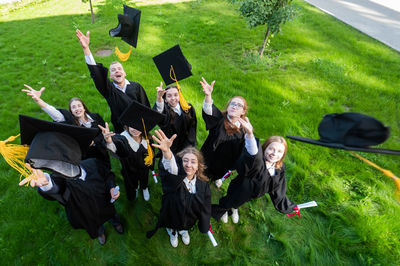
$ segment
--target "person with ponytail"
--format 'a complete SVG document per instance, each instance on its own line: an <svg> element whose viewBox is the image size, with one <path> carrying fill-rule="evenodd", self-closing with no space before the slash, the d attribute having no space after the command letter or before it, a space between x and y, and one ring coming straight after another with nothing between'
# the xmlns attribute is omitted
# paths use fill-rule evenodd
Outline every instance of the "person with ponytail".
<svg viewBox="0 0 400 266"><path fill-rule="evenodd" d="M208 136L201 149L201 151L204 155L207 167L207 175L212 181L216 181L217 187L221 186L223 182L219 180L226 172L235 168L235 163L241 153L244 143L244 132L239 119L243 119L245 117L248 108L246 100L240 96L236 96L230 99L227 104L226 110L221 112L213 103L212 94L215 81L213 81L210 85L203 77L201 83L205 96L202 115L206 125L206 128L209 132Z"/></svg>
<svg viewBox="0 0 400 266"><path fill-rule="evenodd" d="M189 104L190 108L185 112L181 107L179 93L179 88L175 85L171 85L163 89L163 85L162 81L160 85L157 89L157 100L152 109L159 111L158 112L167 115L160 127L168 138L172 137L176 133L177 137L174 141L171 147L171 151L175 154L181 151L186 147L191 146L196 147L196 132L197 122L195 110L193 106Z"/></svg>

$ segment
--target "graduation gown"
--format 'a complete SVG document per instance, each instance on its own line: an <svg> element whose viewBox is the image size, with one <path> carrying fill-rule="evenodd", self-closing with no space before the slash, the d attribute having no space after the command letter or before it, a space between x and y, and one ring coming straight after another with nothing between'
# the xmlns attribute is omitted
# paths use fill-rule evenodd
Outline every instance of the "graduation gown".
<svg viewBox="0 0 400 266"><path fill-rule="evenodd" d="M219 205L212 205L212 216L218 221L224 213L232 208L236 209L245 203L251 200L262 196L266 193L270 193L269 194L275 209L282 213L291 213L296 204L289 200L286 195L286 189L285 168L284 164L280 169L275 169L276 173L275 176L271 176L266 166L264 156L260 145L258 142L258 153L253 156L249 154L245 147L239 159L237 168L238 176L232 180L228 188L227 195L219 200Z"/></svg>
<svg viewBox="0 0 400 266"><path fill-rule="evenodd" d="M81 162L81 166L87 173L85 180L66 178L59 174L51 174L52 181L58 186L59 190L55 193L54 187L48 191L42 191L39 187L38 191L43 197L49 200L56 200L65 207L67 218L71 225L77 229L85 229L92 239L98 237L98 228L107 221L115 216L115 210L114 206L110 201L111 197L110 193L110 189L115 186L114 177L109 168L104 165L101 161L91 158Z"/></svg>
<svg viewBox="0 0 400 266"><path fill-rule="evenodd" d="M196 194L190 194L183 180L187 176L183 169L181 158L176 158L178 169L178 175L173 175L166 171L162 163L159 166L159 171L161 179L163 192L162 201L159 219L155 229L147 233L147 237L149 238L156 232L158 228L163 227L171 228L177 230L188 230L192 228L198 220L198 228L201 233L207 233L209 229L211 210L211 194L208 182L205 182L198 179L196 181Z"/></svg>
<svg viewBox="0 0 400 266"><path fill-rule="evenodd" d="M120 90L116 88L112 81L109 80L108 75L108 69L101 64L100 62L95 65L88 65L89 71L97 89L100 93L106 100L108 104L111 111L111 121L114 127L114 131L117 133L121 133L123 130L123 124L118 121L120 116L133 100L137 101L142 104L150 108L150 104L145 91L139 83L131 81L129 85L127 85L125 93Z"/></svg>
<svg viewBox="0 0 400 266"><path fill-rule="evenodd" d="M208 130L209 134L201 149L204 156L207 167L206 174L211 180L215 180L221 178L227 171L235 168L235 164L240 155L244 145L244 132L242 130L230 136L227 135L224 125L224 117L220 110L214 105L212 107L212 115L207 115L203 110L202 115L206 125L206 130Z"/></svg>
<svg viewBox="0 0 400 266"><path fill-rule="evenodd" d="M96 158L102 161L111 167L110 158L107 150L104 143L104 138L98 126L99 125L105 127L105 122L101 116L97 113L87 113L93 120L91 127L99 130L99 134L94 138L94 144L90 146L87 152L83 157L82 160L90 158ZM63 109L58 109L63 115L65 120L63 123L77 126L73 115L69 110Z"/></svg>
<svg viewBox="0 0 400 266"><path fill-rule="evenodd" d="M117 149L116 154L120 159L122 166L121 173L124 178L124 181L128 200L134 200L136 197L136 190L138 187L139 179L140 181L140 185L142 189L147 188L148 184L148 176L150 167L146 166L144 162L144 158L148 155L148 151L143 145L139 144L139 147L137 151L134 151L130 145L128 140L125 136L117 134L111 138Z"/></svg>
<svg viewBox="0 0 400 266"><path fill-rule="evenodd" d="M172 135L177 134L177 136L172 145L170 149L175 154L176 154L188 146L196 147L196 136L197 120L195 110L193 106L189 104L191 107L187 113L182 110L181 114L180 116L171 109L167 103L164 103L164 108L162 114L166 115L165 120L159 126L169 139ZM154 110L158 110L157 109L156 103L153 107Z"/></svg>

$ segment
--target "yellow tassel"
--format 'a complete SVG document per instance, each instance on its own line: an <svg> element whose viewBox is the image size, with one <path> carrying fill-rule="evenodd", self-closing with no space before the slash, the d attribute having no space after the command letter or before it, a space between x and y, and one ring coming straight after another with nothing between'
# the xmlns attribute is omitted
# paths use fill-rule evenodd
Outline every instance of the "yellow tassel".
<svg viewBox="0 0 400 266"><path fill-rule="evenodd" d="M7 144L8 142L13 141L19 136L19 134L16 136L12 136L8 138L8 139L4 141L0 141L0 153L9 165L20 173L20 180L24 177L30 177L30 179L36 179L36 177L33 173L32 168L24 164L24 160L28 151L29 146L25 145L11 144ZM30 183L28 181L27 185Z"/></svg>
<svg viewBox="0 0 400 266"><path fill-rule="evenodd" d="M191 107L187 102L183 96L180 86L178 82L172 65L171 64L170 75L171 80L175 81L178 89L179 97L179 102L181 107L184 112L188 113L188 112Z"/></svg>
<svg viewBox="0 0 400 266"><path fill-rule="evenodd" d="M117 46L116 48L115 46L115 53L121 61L127 61L129 58L131 54L132 50L132 46L130 46L130 48L129 52L125 53L122 53Z"/></svg>
<svg viewBox="0 0 400 266"><path fill-rule="evenodd" d="M144 159L144 161L146 166L151 166L153 163L154 154L149 141L146 130L145 125L143 118L142 117L142 122L144 130L144 132L147 144L147 148L148 154Z"/></svg>
<svg viewBox="0 0 400 266"><path fill-rule="evenodd" d="M363 157L351 151L349 151L350 153L358 158L374 167L382 172L382 173L390 178L394 181L397 188L397 193L399 193L400 191L400 179L396 176L389 170L382 168L375 164Z"/></svg>

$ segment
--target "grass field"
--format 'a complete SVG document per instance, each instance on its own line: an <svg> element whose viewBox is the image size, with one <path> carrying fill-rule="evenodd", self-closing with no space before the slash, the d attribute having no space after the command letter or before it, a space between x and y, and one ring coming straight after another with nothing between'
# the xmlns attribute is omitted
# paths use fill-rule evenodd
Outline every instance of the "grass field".
<svg viewBox="0 0 400 266"><path fill-rule="evenodd" d="M83 230L74 230L67 221L63 207L57 203L44 200L31 187L18 187L18 174L0 159L0 216L0 251L3 260L0 264L77 265L163 264L168 265L206 264L257 265L397 265L400 260L400 205L396 200L392 181L345 151L335 150L289 141L289 149L286 163L289 198L298 203L316 200L320 206L302 211L302 219L289 218L275 210L267 195L240 208L240 221L237 225L212 222L218 247L213 247L207 237L194 230L188 247L180 243L176 250L171 247L167 233L161 229L148 241L144 233L155 225L161 202L161 186L149 180L151 199L147 203L141 197L133 204L128 202L123 193L115 205L125 224L126 233L120 236L107 224L108 243L102 247ZM250 106L249 117L255 129L256 136L263 140L272 135L296 135L318 139L317 127L324 114L339 112L361 112L375 117L391 127L391 136L380 148L400 149L399 85L400 77L400 57L399 53L325 14L300 0L294 1L300 12L297 19L285 25L282 32L274 37L263 59L258 59L257 50L263 39L263 28L249 29L234 7L224 0L173 1L137 1L137 7L142 10L138 46L124 66L129 79L141 82L152 104L156 99L156 90L161 78L151 58L178 43L192 67L193 76L181 82L186 99L195 106L198 118L198 142L202 144L207 135L201 116L203 94L199 82L202 76L210 81L216 80L213 96L215 104L222 109L229 97L240 95L246 98ZM0 140L19 133L18 113L50 120L31 99L21 92L24 83L36 88L46 87L42 99L57 107L66 108L70 97L81 97L92 111L100 113L107 121L111 118L106 102L95 89L84 60L82 50L75 36L75 28L91 32L91 48L93 52L118 46L124 52L130 48L118 39L109 37L108 30L117 26L117 14L122 12L122 3L135 6L134 1L94 0L96 21L91 25L89 5L78 0L32 0L25 4L0 6L0 93ZM400 176L398 156L362 153L364 157ZM227 189L226 181L220 192L212 186L213 202L217 202ZM112 161L118 183L122 185L119 162ZM114 55L94 59L107 65L118 58Z"/></svg>

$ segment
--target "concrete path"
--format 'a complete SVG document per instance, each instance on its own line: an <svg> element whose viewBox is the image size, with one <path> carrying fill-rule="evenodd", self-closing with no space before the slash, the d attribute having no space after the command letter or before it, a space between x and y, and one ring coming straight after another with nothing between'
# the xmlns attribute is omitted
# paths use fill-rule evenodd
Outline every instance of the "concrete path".
<svg viewBox="0 0 400 266"><path fill-rule="evenodd" d="M348 24L366 34L378 40L392 48L400 52L400 0L304 0L307 2L315 6L325 12Z"/></svg>

